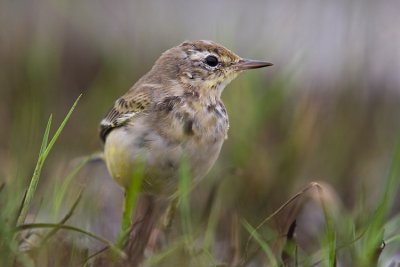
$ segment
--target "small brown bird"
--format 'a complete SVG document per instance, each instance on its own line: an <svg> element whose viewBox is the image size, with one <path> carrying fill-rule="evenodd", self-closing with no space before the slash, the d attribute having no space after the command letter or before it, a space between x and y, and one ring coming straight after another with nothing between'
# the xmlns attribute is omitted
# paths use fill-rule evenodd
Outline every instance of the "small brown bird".
<svg viewBox="0 0 400 267"><path fill-rule="evenodd" d="M169 196L176 192L181 160L185 157L194 183L205 176L217 159L229 128L228 116L221 98L222 91L238 74L245 70L271 66L269 62L244 59L238 56L226 48L211 41L200 40L198 41L187 41L164 52L149 72L142 77L127 93L118 99L106 117L102 120L100 135L105 144L105 160L110 174L122 187L127 188L130 184L135 170L140 164L144 164L144 174L142 186L142 191L157 195L164 195Z"/></svg>
<svg viewBox="0 0 400 267"><path fill-rule="evenodd" d="M125 189L124 216L125 220L130 220L129 209L129 187L140 178L137 174L139 169L142 175L141 191L145 193L139 198L133 221L122 224L121 233L130 232L128 240L123 233L122 239L131 263L139 264L143 258L146 244L155 242L149 240L151 233L158 233L153 227L159 216L159 212L163 213L163 228L170 228L177 200L176 195L182 162L188 167L190 177L195 184L205 176L217 159L229 128L228 116L220 95L226 85L244 70L272 66L269 62L244 59L222 46L213 42L201 40L199 41L187 41L164 52L149 72L142 77L128 92L117 100L108 114L101 122L100 135L105 144L104 156L107 167L114 180ZM161 211L165 205L169 206L165 213Z"/></svg>

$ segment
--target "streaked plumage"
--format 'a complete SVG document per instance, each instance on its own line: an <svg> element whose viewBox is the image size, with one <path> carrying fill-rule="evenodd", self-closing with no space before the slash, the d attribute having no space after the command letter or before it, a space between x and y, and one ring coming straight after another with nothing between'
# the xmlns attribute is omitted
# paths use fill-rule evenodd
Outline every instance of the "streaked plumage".
<svg viewBox="0 0 400 267"><path fill-rule="evenodd" d="M242 70L268 66L272 64L266 62L245 60L241 58L222 46L210 41L193 41L184 43L163 53L149 72L145 75L124 95L117 100L108 114L101 122L100 136L105 143L105 157L108 168L114 179L121 185L126 188L130 182L135 169L140 164L144 164L144 181L142 185L143 191L155 194L170 195L176 190L179 172L179 167L183 157L187 160L192 177L196 182L207 173L216 160L229 128L228 115L220 98L223 88L239 74Z"/></svg>

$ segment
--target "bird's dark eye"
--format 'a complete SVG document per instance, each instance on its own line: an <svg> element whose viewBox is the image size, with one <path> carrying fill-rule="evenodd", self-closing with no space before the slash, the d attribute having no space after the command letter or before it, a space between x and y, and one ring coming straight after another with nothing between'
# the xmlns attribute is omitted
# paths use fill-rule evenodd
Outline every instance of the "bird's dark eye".
<svg viewBox="0 0 400 267"><path fill-rule="evenodd" d="M205 60L206 64L212 67L213 67L217 66L219 62L218 61L217 57L210 55L211 56L207 56Z"/></svg>

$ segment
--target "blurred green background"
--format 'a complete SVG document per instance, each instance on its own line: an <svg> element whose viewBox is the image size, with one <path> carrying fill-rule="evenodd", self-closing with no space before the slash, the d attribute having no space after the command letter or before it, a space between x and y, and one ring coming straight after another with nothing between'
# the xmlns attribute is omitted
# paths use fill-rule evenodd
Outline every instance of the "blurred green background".
<svg viewBox="0 0 400 267"><path fill-rule="evenodd" d="M51 174L74 158L102 150L97 129L100 121L117 98L148 70L163 51L186 40L209 39L220 43L246 58L264 59L274 63L273 67L243 74L224 91L223 96L231 122L229 135L217 164L200 187L222 181L226 207L234 207L240 214L257 222L300 188L313 180L325 181L331 184L345 205L351 211L362 198L368 204L373 204L380 195L393 152L400 124L400 15L400 1L373 1L350 0L320 1L242 1L236 0L198 1L173 0L169 1L111 1L101 0L71 1L0 1L0 175L10 182L18 181L26 186L34 167L48 116L53 113L56 126L61 121L78 95L83 92L83 97L52 152L44 170L44 181L52 180Z"/></svg>

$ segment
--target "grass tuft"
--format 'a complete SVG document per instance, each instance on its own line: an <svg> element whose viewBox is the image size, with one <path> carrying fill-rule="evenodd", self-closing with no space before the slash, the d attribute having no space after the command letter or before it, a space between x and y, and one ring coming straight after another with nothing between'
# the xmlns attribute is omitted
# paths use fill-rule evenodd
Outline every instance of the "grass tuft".
<svg viewBox="0 0 400 267"><path fill-rule="evenodd" d="M48 142L49 134L51 126L52 120L52 115L50 115L45 131L42 142L38 159L36 166L29 185L27 191L26 196L23 201L22 208L18 216L17 225L23 224L25 220L29 210L31 203L36 191L39 181L42 168L46 159L66 124L73 112L78 102L82 95L80 95L76 100L64 119L54 135L51 139L49 143Z"/></svg>

